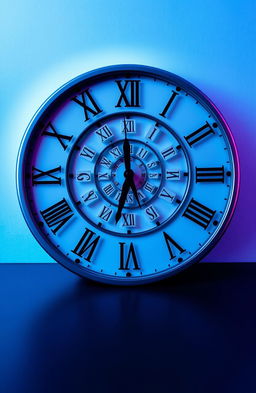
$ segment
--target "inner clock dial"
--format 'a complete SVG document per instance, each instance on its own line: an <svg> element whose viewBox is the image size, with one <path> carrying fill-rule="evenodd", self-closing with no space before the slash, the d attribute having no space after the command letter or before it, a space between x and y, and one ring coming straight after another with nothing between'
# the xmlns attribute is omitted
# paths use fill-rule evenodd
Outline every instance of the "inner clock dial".
<svg viewBox="0 0 256 393"><path fill-rule="evenodd" d="M139 235L157 229L173 218L182 205L187 195L190 181L190 165L186 150L177 136L164 125L159 123L154 119L142 114L121 113L109 116L99 123L94 124L85 130L77 141L70 153L67 168L67 183L71 199L78 211L87 221L104 231L123 236ZM120 209L122 194L126 181L129 176L126 166L126 159L124 149L124 143L128 144L129 152L129 168L135 188L129 187L122 208ZM116 217L119 208L120 218Z"/></svg>

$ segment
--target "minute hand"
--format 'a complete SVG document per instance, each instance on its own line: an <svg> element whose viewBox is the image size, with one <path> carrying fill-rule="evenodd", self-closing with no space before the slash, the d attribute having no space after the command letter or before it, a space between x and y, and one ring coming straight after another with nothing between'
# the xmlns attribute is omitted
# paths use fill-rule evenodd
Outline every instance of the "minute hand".
<svg viewBox="0 0 256 393"><path fill-rule="evenodd" d="M130 144L128 139L127 138L127 132L126 119L124 119L124 124L125 138L123 144L124 159L125 163L125 167L126 171L130 171L131 166L130 161Z"/></svg>

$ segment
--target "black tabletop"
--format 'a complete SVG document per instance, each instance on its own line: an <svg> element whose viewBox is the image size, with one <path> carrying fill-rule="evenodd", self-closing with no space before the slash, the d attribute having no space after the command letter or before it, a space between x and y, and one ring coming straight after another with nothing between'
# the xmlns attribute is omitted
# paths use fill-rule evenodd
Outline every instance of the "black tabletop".
<svg viewBox="0 0 256 393"><path fill-rule="evenodd" d="M256 264L241 263L233 264L206 264L201 263L176 277L158 283L140 287L115 287L95 283L79 278L56 264L0 264L1 317L0 326L0 392L5 393L59 393L102 392L137 393L141 392L206 393L215 392L256 393L256 311Z"/></svg>

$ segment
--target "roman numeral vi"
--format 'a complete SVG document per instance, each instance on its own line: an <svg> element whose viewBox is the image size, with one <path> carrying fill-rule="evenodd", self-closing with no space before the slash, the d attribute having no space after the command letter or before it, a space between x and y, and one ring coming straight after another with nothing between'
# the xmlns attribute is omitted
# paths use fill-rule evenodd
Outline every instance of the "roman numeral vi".
<svg viewBox="0 0 256 393"><path fill-rule="evenodd" d="M135 251L133 243L132 242L129 246L129 249L126 258L125 257L125 244L127 243L121 242L119 243L120 247L120 265L119 270L129 270L129 266L132 262L134 266L134 270L138 270L140 269L138 263L137 257Z"/></svg>

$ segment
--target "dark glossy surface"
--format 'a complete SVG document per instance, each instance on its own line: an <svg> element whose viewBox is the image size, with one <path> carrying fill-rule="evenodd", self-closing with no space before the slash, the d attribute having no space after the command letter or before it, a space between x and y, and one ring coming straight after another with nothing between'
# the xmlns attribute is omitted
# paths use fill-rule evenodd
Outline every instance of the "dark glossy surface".
<svg viewBox="0 0 256 393"><path fill-rule="evenodd" d="M113 287L82 280L56 264L0 264L1 319L0 330L1 343L0 362L0 391L4 393L15 392L23 393L94 392L139 392L208 393L213 392L256 393L256 336L256 264L238 264L199 264L180 275L159 283L141 287Z"/></svg>

